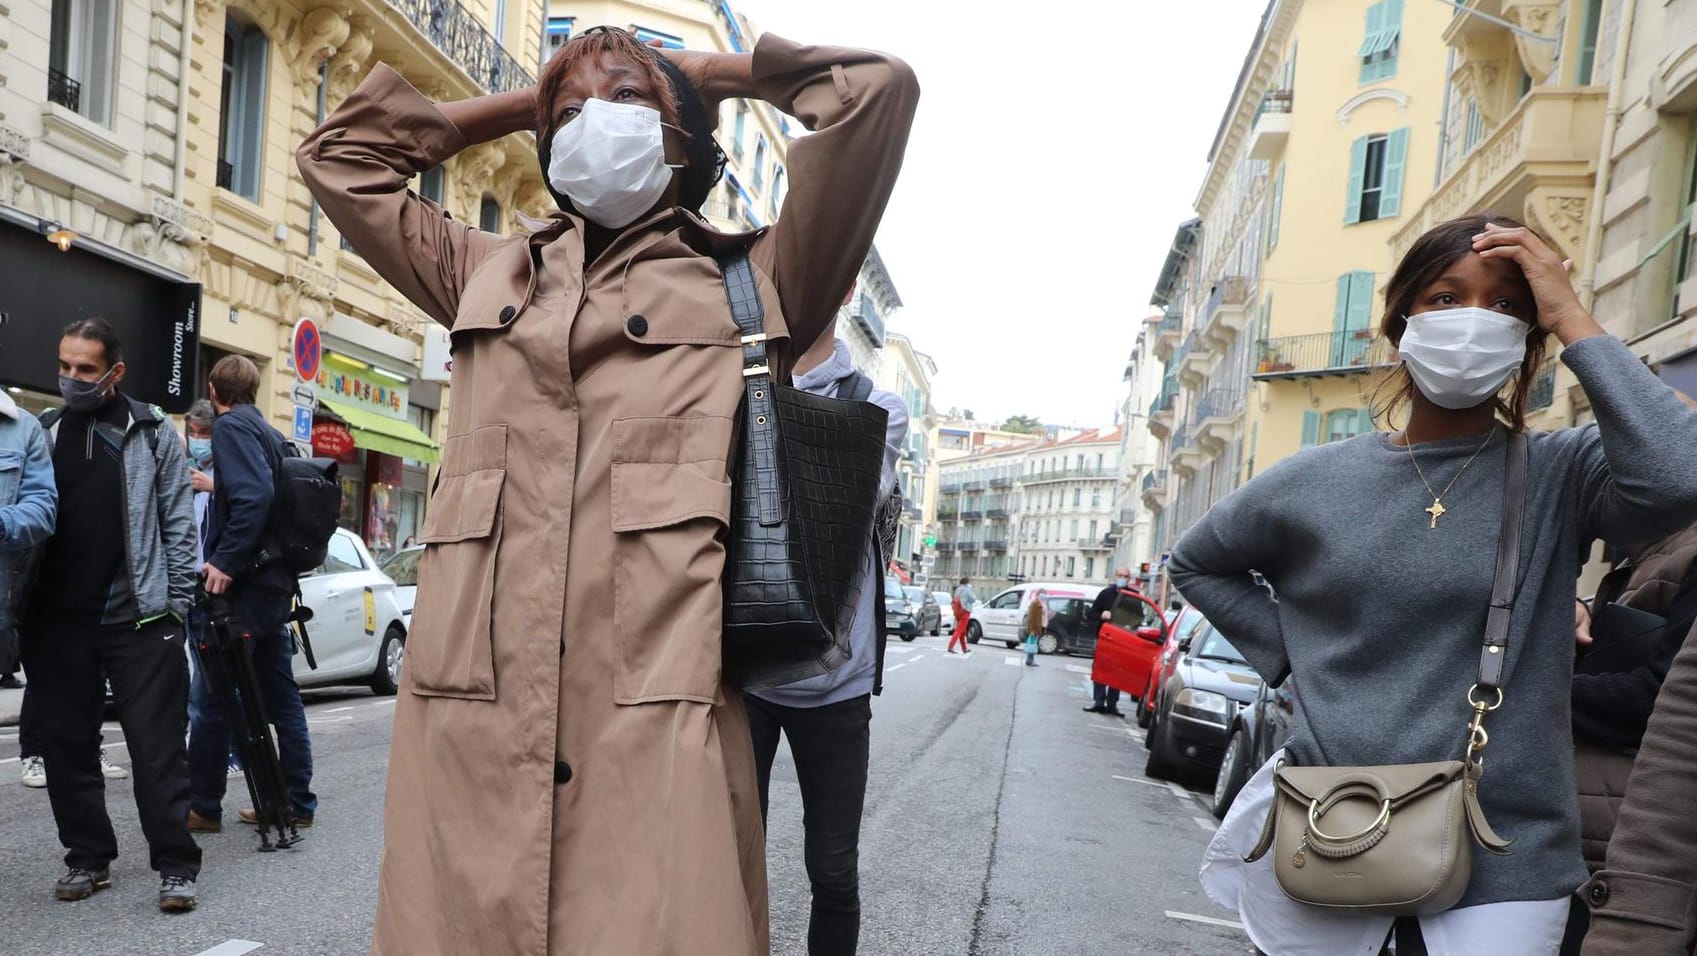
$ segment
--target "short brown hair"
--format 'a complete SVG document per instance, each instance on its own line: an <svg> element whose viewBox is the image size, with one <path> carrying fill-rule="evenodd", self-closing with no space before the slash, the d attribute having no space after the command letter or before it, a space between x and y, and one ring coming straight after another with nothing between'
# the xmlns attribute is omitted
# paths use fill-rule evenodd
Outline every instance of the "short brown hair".
<svg viewBox="0 0 1697 956"><path fill-rule="evenodd" d="M215 389L218 402L228 407L255 403L259 386L260 373L254 362L244 356L236 355L227 355L215 364L209 376L210 385Z"/></svg>

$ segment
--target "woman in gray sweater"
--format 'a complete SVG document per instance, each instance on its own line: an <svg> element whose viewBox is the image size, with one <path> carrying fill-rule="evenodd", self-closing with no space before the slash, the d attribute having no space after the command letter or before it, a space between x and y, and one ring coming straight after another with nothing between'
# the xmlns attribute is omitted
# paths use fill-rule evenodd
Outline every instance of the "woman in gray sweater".
<svg viewBox="0 0 1697 956"><path fill-rule="evenodd" d="M1657 537L1697 517L1697 416L1580 306L1564 263L1535 233L1510 220L1479 215L1438 225L1414 244L1389 282L1381 331L1400 351L1382 421L1407 414L1404 428L1313 448L1282 461L1219 503L1181 539L1169 563L1177 588L1273 683L1293 674L1302 690L1301 717L1282 754L1290 764L1344 766L1461 759L1494 567L1509 430L1524 431L1527 394L1552 335L1591 402L1597 425L1529 435L1530 465L1520 549L1520 582L1505 659L1504 705L1489 718L1490 746L1479 797L1492 827L1514 845L1504 857L1476 851L1469 890L1454 910L1418 920L1429 951L1513 956L1554 953L1565 927L1571 894L1587 877L1581 857L1568 708L1576 576L1594 538L1624 544ZM1271 801L1270 764L1244 790L1210 849L1202 879L1214 899L1239 911L1255 943L1268 953L1377 953L1392 929L1392 918L1318 912L1282 896L1267 858L1244 864ZM1251 580L1253 570L1275 587L1278 601Z"/></svg>

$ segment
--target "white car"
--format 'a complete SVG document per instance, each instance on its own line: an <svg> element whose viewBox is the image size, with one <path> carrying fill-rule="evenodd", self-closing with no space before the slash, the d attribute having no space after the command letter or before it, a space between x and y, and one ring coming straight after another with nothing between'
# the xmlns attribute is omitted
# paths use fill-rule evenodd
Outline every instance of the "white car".
<svg viewBox="0 0 1697 956"><path fill-rule="evenodd" d="M410 633L412 614L416 601L418 568L424 549L421 545L404 548L395 552L381 562L380 569L394 581L397 601L400 607L404 628Z"/></svg>
<svg viewBox="0 0 1697 956"><path fill-rule="evenodd" d="M381 571L360 538L345 529L338 529L330 540L325 561L318 569L300 576L302 603L314 613L306 627L318 668L310 669L304 653L293 656L293 672L302 687L344 684L368 684L377 694L395 695L400 682L407 623L397 599L395 583Z"/></svg>
<svg viewBox="0 0 1697 956"><path fill-rule="evenodd" d="M975 644L982 640L1003 642L1010 648L1015 648L1025 640L1023 630L1026 611L1031 595L1038 589L1043 589L1052 594L1063 593L1069 596L1082 590L1077 583L1051 582L1027 582L1007 589L975 607L969 616L967 642Z"/></svg>

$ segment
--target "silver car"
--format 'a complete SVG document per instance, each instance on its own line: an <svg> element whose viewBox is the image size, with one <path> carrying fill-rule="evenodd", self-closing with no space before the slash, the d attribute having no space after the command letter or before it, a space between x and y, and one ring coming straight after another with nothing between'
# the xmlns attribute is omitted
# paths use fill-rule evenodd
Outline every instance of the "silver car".
<svg viewBox="0 0 1697 956"><path fill-rule="evenodd" d="M318 569L300 576L302 603L314 612L306 628L318 667L311 669L304 654L294 655L293 672L302 687L360 683L369 685L377 694L392 695L398 691L408 624L396 596L396 585L377 565L362 541L348 530L338 529L330 540L326 559Z"/></svg>

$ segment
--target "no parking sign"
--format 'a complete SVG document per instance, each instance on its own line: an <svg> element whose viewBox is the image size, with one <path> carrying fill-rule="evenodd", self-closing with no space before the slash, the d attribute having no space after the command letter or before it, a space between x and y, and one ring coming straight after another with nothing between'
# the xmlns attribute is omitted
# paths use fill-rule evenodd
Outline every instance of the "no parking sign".
<svg viewBox="0 0 1697 956"><path fill-rule="evenodd" d="M322 357L322 340L318 326L313 319L304 317L298 320L294 328L291 345L291 353L297 377L304 382L312 382L316 380L321 367Z"/></svg>

